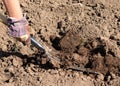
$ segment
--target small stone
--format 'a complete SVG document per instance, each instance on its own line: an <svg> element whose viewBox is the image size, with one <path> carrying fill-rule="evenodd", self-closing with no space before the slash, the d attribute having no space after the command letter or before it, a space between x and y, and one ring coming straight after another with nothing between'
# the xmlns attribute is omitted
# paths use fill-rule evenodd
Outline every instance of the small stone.
<svg viewBox="0 0 120 86"><path fill-rule="evenodd" d="M81 76L81 79L84 81L88 81L86 80L88 79L83 76Z"/></svg>
<svg viewBox="0 0 120 86"><path fill-rule="evenodd" d="M14 81L13 77L9 79L9 83L12 83Z"/></svg>
<svg viewBox="0 0 120 86"><path fill-rule="evenodd" d="M54 68L60 68L60 63L56 60L51 59L53 60L50 61Z"/></svg>
<svg viewBox="0 0 120 86"><path fill-rule="evenodd" d="M111 80L111 76L108 76L107 79L107 81L110 81Z"/></svg>
<svg viewBox="0 0 120 86"><path fill-rule="evenodd" d="M29 66L27 69L27 71L32 77L34 74L34 73Z"/></svg>
<svg viewBox="0 0 120 86"><path fill-rule="evenodd" d="M116 78L116 75L113 73L109 73L111 74L111 78L114 79Z"/></svg>
<svg viewBox="0 0 120 86"><path fill-rule="evenodd" d="M47 63L47 59L46 58L42 58L42 62L40 63L45 64Z"/></svg>
<svg viewBox="0 0 120 86"><path fill-rule="evenodd" d="M109 85L112 85L113 83L113 81L111 81L110 80Z"/></svg>
<svg viewBox="0 0 120 86"><path fill-rule="evenodd" d="M9 70L7 71L14 73L14 67L12 66L6 69Z"/></svg>
<svg viewBox="0 0 120 86"><path fill-rule="evenodd" d="M59 72L60 77L61 76L64 76L66 74L64 73L66 72L63 71Z"/></svg>
<svg viewBox="0 0 120 86"><path fill-rule="evenodd" d="M98 80L104 80L104 75L102 74L98 74L97 77Z"/></svg>
<svg viewBox="0 0 120 86"><path fill-rule="evenodd" d="M42 77L37 77L37 81L41 81L42 79Z"/></svg>
<svg viewBox="0 0 120 86"><path fill-rule="evenodd" d="M92 45L94 49L95 48L96 48L98 44L96 41L93 41Z"/></svg>
<svg viewBox="0 0 120 86"><path fill-rule="evenodd" d="M22 64L22 59L21 59L17 57L15 58L13 58L13 65L16 67L20 67L23 63Z"/></svg>
<svg viewBox="0 0 120 86"><path fill-rule="evenodd" d="M73 73L75 74L75 77L79 77L79 73L77 72Z"/></svg>
<svg viewBox="0 0 120 86"><path fill-rule="evenodd" d="M20 48L20 52L24 55L29 55L33 53L33 52L30 48L30 47L25 46Z"/></svg>
<svg viewBox="0 0 120 86"><path fill-rule="evenodd" d="M79 54L75 53L74 52L73 57L76 61L77 60L80 58Z"/></svg>
<svg viewBox="0 0 120 86"><path fill-rule="evenodd" d="M35 65L34 64L30 64L30 67L33 72L38 72L39 69L35 67Z"/></svg>
<svg viewBox="0 0 120 86"><path fill-rule="evenodd" d="M49 73L52 74L58 74L58 70L49 70Z"/></svg>
<svg viewBox="0 0 120 86"><path fill-rule="evenodd" d="M90 80L91 80L91 77L88 76L87 79Z"/></svg>
<svg viewBox="0 0 120 86"><path fill-rule="evenodd" d="M2 48L3 51L7 51L7 46L3 44L1 44Z"/></svg>
<svg viewBox="0 0 120 86"><path fill-rule="evenodd" d="M62 69L58 69L59 72L64 71Z"/></svg>

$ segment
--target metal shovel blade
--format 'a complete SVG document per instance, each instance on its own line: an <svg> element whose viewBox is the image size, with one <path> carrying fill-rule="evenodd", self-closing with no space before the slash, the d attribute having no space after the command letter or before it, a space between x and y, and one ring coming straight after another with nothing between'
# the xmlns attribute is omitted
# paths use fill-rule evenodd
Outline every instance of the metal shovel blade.
<svg viewBox="0 0 120 86"><path fill-rule="evenodd" d="M33 36L30 37L31 43L31 44L35 46L37 48L41 50L45 53L46 53L47 57L51 59L53 63L53 60L55 65L59 63L60 65L60 63L59 59L55 58L53 55L52 53L51 55L52 51L50 54L51 49L50 51L46 50L47 47L46 46L42 46Z"/></svg>

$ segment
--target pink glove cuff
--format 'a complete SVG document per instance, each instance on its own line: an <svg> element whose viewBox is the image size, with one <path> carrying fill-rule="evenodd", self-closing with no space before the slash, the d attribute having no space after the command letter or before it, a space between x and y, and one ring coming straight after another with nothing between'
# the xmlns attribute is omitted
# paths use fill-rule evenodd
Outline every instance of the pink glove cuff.
<svg viewBox="0 0 120 86"><path fill-rule="evenodd" d="M26 18L23 18L19 20L17 20L14 18L10 18L12 17L8 18L9 32L10 35L14 37L19 37L27 34L27 29L26 29L28 24L28 20L27 22Z"/></svg>

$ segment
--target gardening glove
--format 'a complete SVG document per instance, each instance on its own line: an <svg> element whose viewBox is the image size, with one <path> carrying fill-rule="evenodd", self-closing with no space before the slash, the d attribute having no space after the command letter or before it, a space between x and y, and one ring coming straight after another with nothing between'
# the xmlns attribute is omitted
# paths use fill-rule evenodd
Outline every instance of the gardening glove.
<svg viewBox="0 0 120 86"><path fill-rule="evenodd" d="M28 24L28 20L27 22L26 18L23 17L22 19L18 20L14 18L10 17L9 17L7 21L8 21L9 29L9 35L10 35L20 41L24 44L30 44L30 36L32 33L30 28Z"/></svg>

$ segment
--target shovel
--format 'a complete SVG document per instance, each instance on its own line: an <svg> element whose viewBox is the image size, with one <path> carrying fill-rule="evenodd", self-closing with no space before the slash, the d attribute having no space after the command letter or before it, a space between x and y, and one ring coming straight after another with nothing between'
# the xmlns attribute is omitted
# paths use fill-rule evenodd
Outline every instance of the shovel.
<svg viewBox="0 0 120 86"><path fill-rule="evenodd" d="M46 52L44 47L32 36L31 35L30 40L32 45L41 50L44 52Z"/></svg>
<svg viewBox="0 0 120 86"><path fill-rule="evenodd" d="M38 49L44 52L50 60L51 62L54 66L55 67L59 67L60 65L60 60L55 56L54 58L54 53L55 53L52 49L48 49L48 47L44 46L37 41L32 35L30 38L31 44L37 48Z"/></svg>
<svg viewBox="0 0 120 86"><path fill-rule="evenodd" d="M36 37L31 36L30 38L31 44L37 48L38 49L43 51L51 61L53 65L54 63L55 66L59 66L57 65L61 63L60 62L59 60L55 55L54 57L55 53L52 49L51 49L46 46L44 46L38 42L35 38ZM1 22L8 26L7 22L7 18L1 13L0 14L0 22Z"/></svg>

